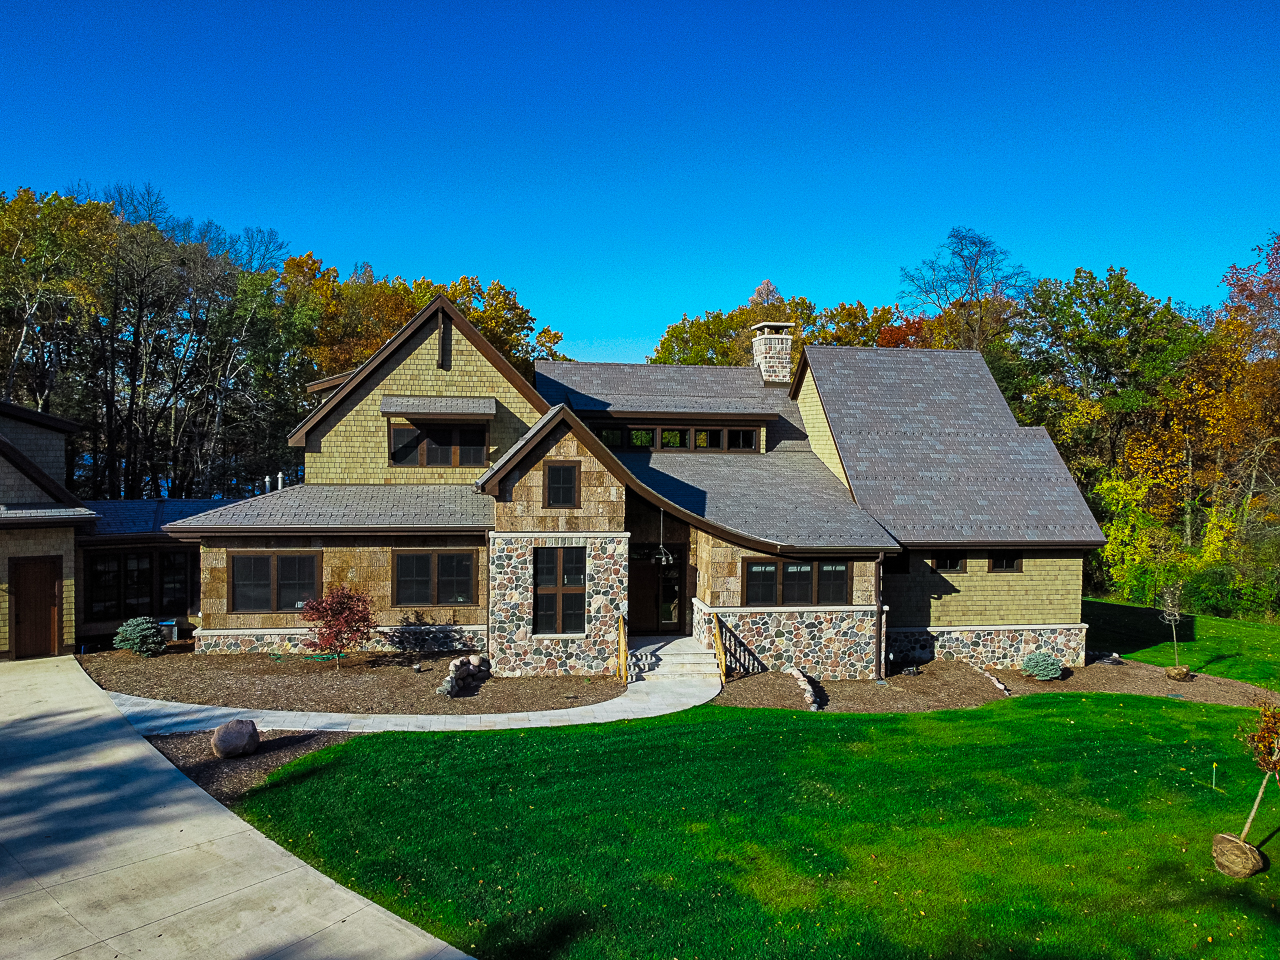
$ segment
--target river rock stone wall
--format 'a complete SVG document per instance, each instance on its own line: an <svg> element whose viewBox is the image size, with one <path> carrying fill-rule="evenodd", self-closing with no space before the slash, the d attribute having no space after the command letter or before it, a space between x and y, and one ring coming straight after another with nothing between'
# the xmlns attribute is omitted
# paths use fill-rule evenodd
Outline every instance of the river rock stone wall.
<svg viewBox="0 0 1280 960"><path fill-rule="evenodd" d="M795 667L814 680L871 679L874 675L875 635L875 609L871 607L824 609L816 608L713 608L695 600L694 607L695 637L706 647L714 650L713 617L719 614L728 669L742 672L782 671Z"/></svg>
<svg viewBox="0 0 1280 960"><path fill-rule="evenodd" d="M626 613L629 554L627 535L607 534L518 536L503 533L490 536L490 616L489 653L495 675L505 677L574 674L597 675L616 672L618 619ZM567 547L584 546L587 552L586 588L586 630L585 634L544 636L533 634L533 550L540 547Z"/></svg>
<svg viewBox="0 0 1280 960"><path fill-rule="evenodd" d="M893 673L900 664L917 664L936 659L967 661L979 667L991 666L998 668L1019 667L1030 653L1047 652L1059 659L1066 666L1083 666L1087 624L1066 625L935 628L901 628L888 630L886 636L885 661L886 673Z"/></svg>
<svg viewBox="0 0 1280 960"><path fill-rule="evenodd" d="M483 650L487 649L487 626L482 625L416 625L378 628L375 638L361 647L363 651L424 653L433 652ZM211 654L256 653L291 654L315 653L304 645L309 635L306 630L279 630L207 631L197 630L194 639L196 653Z"/></svg>

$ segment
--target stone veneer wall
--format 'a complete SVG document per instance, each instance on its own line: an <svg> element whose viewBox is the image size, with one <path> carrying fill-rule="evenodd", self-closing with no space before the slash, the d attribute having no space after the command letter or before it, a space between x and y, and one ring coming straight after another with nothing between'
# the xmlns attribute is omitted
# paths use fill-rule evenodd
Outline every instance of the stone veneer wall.
<svg viewBox="0 0 1280 960"><path fill-rule="evenodd" d="M748 672L779 671L796 666L810 678L822 680L868 679L875 676L875 607L803 608L713 608L700 601L694 601L694 637L705 646L714 650L712 621L715 614L720 617L729 668Z"/></svg>
<svg viewBox="0 0 1280 960"><path fill-rule="evenodd" d="M434 321L426 324L361 385L309 433L304 457L307 483L472 483L487 467L391 466L389 460L388 420L379 412L382 396L496 397L497 415L490 425L490 463L502 455L541 416L525 398L456 328L451 334L452 360L449 370L438 367L439 345L438 325Z"/></svg>
<svg viewBox="0 0 1280 960"><path fill-rule="evenodd" d="M487 649L487 626L482 625L460 625L380 627L375 637L359 649L368 651L421 653L444 651L483 650ZM298 630L201 630L195 632L195 653L212 654L253 653L304 654L313 652L304 645L309 633Z"/></svg>
<svg viewBox="0 0 1280 960"><path fill-rule="evenodd" d="M578 440L566 425L561 424L522 458L518 466L503 479L495 503L495 531L546 532L595 532L624 530L627 498L625 485L617 479ZM579 464L580 508L543 508L543 460L573 461Z"/></svg>
<svg viewBox="0 0 1280 960"><path fill-rule="evenodd" d="M790 334L767 334L755 336L752 341L753 365L760 369L764 380L769 383L782 384L789 384L791 380L791 357L793 338Z"/></svg>
<svg viewBox="0 0 1280 960"><path fill-rule="evenodd" d="M74 528L67 527L0 530L0 653L10 651L11 591L9 580L9 559L17 557L62 556L62 654L74 651L76 596Z"/></svg>
<svg viewBox="0 0 1280 960"><path fill-rule="evenodd" d="M519 676L611 673L617 669L617 641L618 619L626 613L629 553L627 533L608 532L577 535L491 533L489 538L490 588L489 654L496 676ZM587 551L586 594L586 635L541 636L533 634L533 550L538 547L562 547L583 546Z"/></svg>
<svg viewBox="0 0 1280 960"><path fill-rule="evenodd" d="M1019 667L1030 653L1050 652L1067 666L1083 666L1087 624L1060 625L939 627L930 629L908 628L891 628L886 632L885 653L886 674L894 672L896 667L905 663L921 663L936 659L963 660L979 667L992 666L998 668Z"/></svg>

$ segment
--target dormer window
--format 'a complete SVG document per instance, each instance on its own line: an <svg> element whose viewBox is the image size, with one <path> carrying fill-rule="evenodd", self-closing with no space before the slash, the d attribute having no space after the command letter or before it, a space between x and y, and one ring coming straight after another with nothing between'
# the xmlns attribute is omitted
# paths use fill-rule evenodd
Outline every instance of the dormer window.
<svg viewBox="0 0 1280 960"><path fill-rule="evenodd" d="M458 467L484 466L487 461L488 438L486 428L469 425L441 425L433 424L428 426L392 425L390 429L390 462L392 466L415 467L429 466Z"/></svg>
<svg viewBox="0 0 1280 960"><path fill-rule="evenodd" d="M741 428L680 426L597 425L594 432L606 446L617 451L654 451L675 452L679 451L708 452L757 452L759 431L757 427Z"/></svg>

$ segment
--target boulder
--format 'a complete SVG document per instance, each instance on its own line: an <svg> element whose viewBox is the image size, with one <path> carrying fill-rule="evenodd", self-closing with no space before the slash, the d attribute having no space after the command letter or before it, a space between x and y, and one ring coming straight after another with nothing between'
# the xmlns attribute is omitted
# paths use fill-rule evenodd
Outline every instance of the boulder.
<svg viewBox="0 0 1280 960"><path fill-rule="evenodd" d="M1262 870L1264 866L1264 860L1257 848L1233 834L1217 834L1213 840L1213 856L1216 868L1222 873L1230 877L1241 879L1250 877Z"/></svg>
<svg viewBox="0 0 1280 960"><path fill-rule="evenodd" d="M471 655L468 659L470 664L477 667L481 666L484 658L479 655Z"/></svg>
<svg viewBox="0 0 1280 960"><path fill-rule="evenodd" d="M1165 674L1168 679L1180 682L1186 682L1190 681L1191 677L1189 669L1185 666L1171 666L1165 668Z"/></svg>
<svg viewBox="0 0 1280 960"><path fill-rule="evenodd" d="M254 721L246 719L235 719L221 725L214 730L211 740L211 747L218 758L227 758L254 753L259 745L260 739L258 730Z"/></svg>

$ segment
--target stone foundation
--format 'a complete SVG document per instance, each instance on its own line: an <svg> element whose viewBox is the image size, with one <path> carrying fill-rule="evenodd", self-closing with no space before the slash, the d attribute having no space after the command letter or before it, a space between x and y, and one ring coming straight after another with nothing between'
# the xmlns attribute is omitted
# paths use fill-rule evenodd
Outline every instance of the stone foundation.
<svg viewBox="0 0 1280 960"><path fill-rule="evenodd" d="M531 536L501 533L490 535L490 656L496 676L526 676L571 674L600 675L617 671L618 619L625 614L629 553L626 534L542 535ZM586 634L542 636L533 634L533 549L540 547L565 547L584 546L587 551L586 592Z"/></svg>
<svg viewBox="0 0 1280 960"><path fill-rule="evenodd" d="M422 653L487 649L487 627L483 625L416 625L378 628L376 639L362 646L361 650L375 652L401 652ZM220 631L197 631L194 636L195 653L207 654L261 653L284 654L306 654L315 652L304 645L310 634L304 630L224 630Z"/></svg>
<svg viewBox="0 0 1280 960"><path fill-rule="evenodd" d="M720 616L728 669L742 672L782 671L795 667L814 680L870 679L874 676L875 636L875 607L805 608L713 608L694 600L694 636L705 647L714 648L712 621L715 614Z"/></svg>
<svg viewBox="0 0 1280 960"><path fill-rule="evenodd" d="M1061 625L936 627L932 628L893 628L887 631L885 650L885 670L890 674L903 664L918 664L937 659L967 661L979 667L992 666L999 668L1020 667L1025 657L1034 652L1048 652L1070 667L1084 666L1086 624Z"/></svg>

